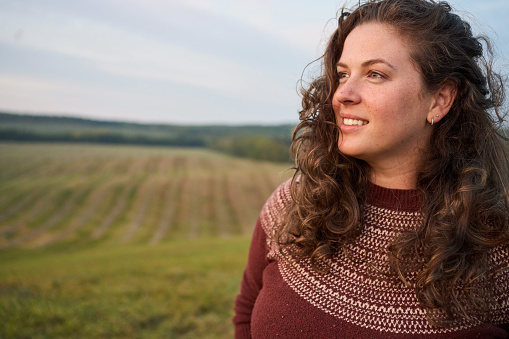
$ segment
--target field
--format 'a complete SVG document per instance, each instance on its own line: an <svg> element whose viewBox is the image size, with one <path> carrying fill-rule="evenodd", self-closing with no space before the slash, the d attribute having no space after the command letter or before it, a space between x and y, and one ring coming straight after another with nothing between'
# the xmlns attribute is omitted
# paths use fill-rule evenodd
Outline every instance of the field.
<svg viewBox="0 0 509 339"><path fill-rule="evenodd" d="M231 338L231 307L238 288L249 245L249 237L262 204L277 185L292 174L289 164L276 164L237 159L200 149L56 144L30 144L0 143L0 320L0 337L17 338L111 337L185 337Z"/></svg>

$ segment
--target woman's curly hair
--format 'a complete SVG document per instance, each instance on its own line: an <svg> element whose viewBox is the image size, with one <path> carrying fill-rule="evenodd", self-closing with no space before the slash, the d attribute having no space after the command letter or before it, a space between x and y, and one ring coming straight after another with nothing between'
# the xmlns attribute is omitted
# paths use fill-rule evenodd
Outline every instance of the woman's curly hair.
<svg viewBox="0 0 509 339"><path fill-rule="evenodd" d="M343 154L338 149L339 129L332 106L333 95L338 85L336 64L341 56L346 37L358 25L368 22L376 22L393 26L410 44L412 58L421 73L425 90L436 91L445 84L453 84L457 91L455 100L448 114L435 124L416 186L421 196L424 223L418 230L404 234L388 248L391 267L401 280L413 288L420 303L433 314L439 312L441 319L430 317L430 321L436 325L447 326L457 317L470 317L472 311L487 311L485 283L488 279L488 251L509 241L509 163L506 148L506 139L500 129L505 116L503 103L504 95L503 78L492 69L490 41L485 37L473 37L470 25L451 12L451 7L447 3L424 0L375 0L362 3L350 14L343 9L338 28L331 37L323 57L321 75L301 91L303 96L300 123L294 131L292 149L295 155L296 173L292 182L292 203L287 211L278 239L281 248L294 248L294 254L308 256L316 271L323 271L323 259L332 257L335 252L345 250L348 244L355 240L362 228L363 205L370 169L367 163ZM416 282L410 284L406 278L414 266L402 258L424 258L425 265L419 270Z"/></svg>

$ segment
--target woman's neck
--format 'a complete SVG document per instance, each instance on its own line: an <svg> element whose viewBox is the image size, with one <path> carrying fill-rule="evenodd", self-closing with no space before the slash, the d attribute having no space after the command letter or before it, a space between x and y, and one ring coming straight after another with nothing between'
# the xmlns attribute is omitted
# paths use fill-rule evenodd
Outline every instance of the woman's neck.
<svg viewBox="0 0 509 339"><path fill-rule="evenodd" d="M404 164L400 164L385 166L371 166L370 182L382 187L394 189L415 189L416 187L418 172L415 165L406 163Z"/></svg>

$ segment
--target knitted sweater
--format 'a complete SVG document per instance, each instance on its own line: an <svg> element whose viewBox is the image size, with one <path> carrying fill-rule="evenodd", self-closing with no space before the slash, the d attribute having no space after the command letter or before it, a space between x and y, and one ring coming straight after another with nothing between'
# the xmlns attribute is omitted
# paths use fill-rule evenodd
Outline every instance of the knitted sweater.
<svg viewBox="0 0 509 339"><path fill-rule="evenodd" d="M507 338L509 331L509 274L507 270L497 275L496 280L500 290L486 322L462 320L452 328L444 329L431 326L426 319L426 312L417 301L414 291L405 285L396 277L390 274L386 247L403 231L423 223L416 191L387 189L371 184L368 191L364 214L365 226L353 245L349 247L349 258L341 251L330 260L331 270L326 274L315 273L308 260L287 260L280 254L272 236L279 226L278 214L290 201L290 181L286 181L274 192L263 208L254 231L248 260L241 286L241 291L236 300L234 321L236 338L373 338ZM509 262L509 248L505 246L490 251L490 267L494 269L507 266Z"/></svg>

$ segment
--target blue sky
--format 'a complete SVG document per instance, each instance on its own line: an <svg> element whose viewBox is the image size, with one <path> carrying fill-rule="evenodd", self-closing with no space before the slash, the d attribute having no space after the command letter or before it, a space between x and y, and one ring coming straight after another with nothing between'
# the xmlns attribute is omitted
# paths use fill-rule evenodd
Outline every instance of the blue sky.
<svg viewBox="0 0 509 339"><path fill-rule="evenodd" d="M336 13L344 2L329 0L314 1L294 0L98 0L77 1L0 0L0 110L23 113L78 116L87 118L157 123L199 124L296 123L300 100L297 91L297 83L305 66L321 54L327 37L334 30ZM476 32L486 33L494 39L502 56L500 66L509 56L509 0L456 0L450 2L462 16L468 15Z"/></svg>

